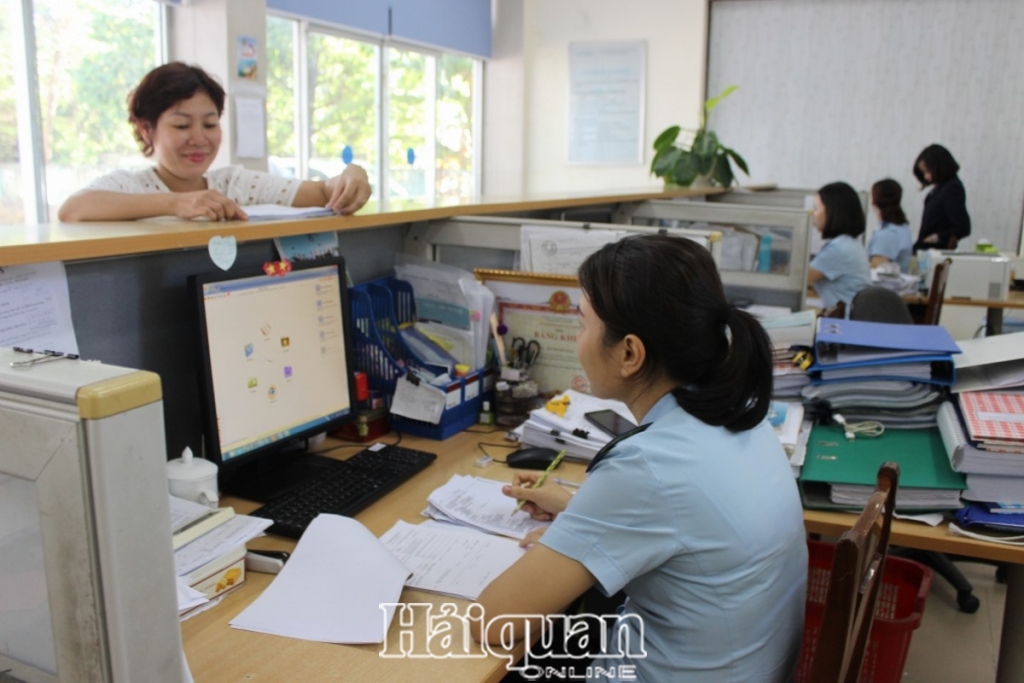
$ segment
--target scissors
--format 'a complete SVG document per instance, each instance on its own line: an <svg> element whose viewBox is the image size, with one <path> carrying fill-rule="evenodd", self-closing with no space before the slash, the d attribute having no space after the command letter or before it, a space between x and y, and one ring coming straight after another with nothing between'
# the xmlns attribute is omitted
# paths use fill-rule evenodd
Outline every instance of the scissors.
<svg viewBox="0 0 1024 683"><path fill-rule="evenodd" d="M516 368L527 370L531 368L539 355L541 348L539 342L532 340L528 342L523 338L519 337L514 337L511 345L513 362Z"/></svg>

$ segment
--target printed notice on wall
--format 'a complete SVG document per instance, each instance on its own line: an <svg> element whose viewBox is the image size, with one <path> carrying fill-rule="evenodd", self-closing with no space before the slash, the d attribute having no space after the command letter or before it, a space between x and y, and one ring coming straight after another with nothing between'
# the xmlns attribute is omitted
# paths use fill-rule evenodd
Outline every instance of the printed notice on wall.
<svg viewBox="0 0 1024 683"><path fill-rule="evenodd" d="M68 285L63 262L38 263L0 268L0 346L30 348L37 351L48 350L74 354L79 352L72 321Z"/></svg>
<svg viewBox="0 0 1024 683"><path fill-rule="evenodd" d="M603 164L614 165L643 164L643 132L645 89L645 41L627 41L622 42L578 42L569 44L570 86L567 161L571 164L594 165Z"/></svg>

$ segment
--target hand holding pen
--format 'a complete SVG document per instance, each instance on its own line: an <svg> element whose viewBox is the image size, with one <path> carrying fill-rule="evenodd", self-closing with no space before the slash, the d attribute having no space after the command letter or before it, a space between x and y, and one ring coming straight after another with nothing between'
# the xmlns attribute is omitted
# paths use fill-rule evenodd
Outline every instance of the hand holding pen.
<svg viewBox="0 0 1024 683"><path fill-rule="evenodd" d="M519 500L514 512L524 509L535 519L543 521L550 521L567 506L572 497L572 493L561 487L542 487L547 478L565 455L563 450L544 473L517 473L514 478L513 485L503 487L503 493L508 496Z"/></svg>

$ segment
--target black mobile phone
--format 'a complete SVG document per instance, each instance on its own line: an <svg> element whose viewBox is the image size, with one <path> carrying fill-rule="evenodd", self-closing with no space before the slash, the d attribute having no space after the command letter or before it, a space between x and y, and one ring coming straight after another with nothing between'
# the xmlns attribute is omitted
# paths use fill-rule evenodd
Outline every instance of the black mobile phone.
<svg viewBox="0 0 1024 683"><path fill-rule="evenodd" d="M589 412L584 415L587 420L608 434L614 437L624 434L636 428L636 425L613 410L608 409L604 410Z"/></svg>

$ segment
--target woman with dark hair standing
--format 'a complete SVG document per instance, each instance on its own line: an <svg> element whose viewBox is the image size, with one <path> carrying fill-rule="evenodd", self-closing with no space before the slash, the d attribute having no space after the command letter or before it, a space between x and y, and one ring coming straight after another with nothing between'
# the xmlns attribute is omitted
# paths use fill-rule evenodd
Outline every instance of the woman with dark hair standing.
<svg viewBox="0 0 1024 683"><path fill-rule="evenodd" d="M594 666L629 679L627 666L636 667L635 681L791 681L802 636L807 568L806 542L799 496L785 455L767 420L772 381L771 346L765 332L752 316L729 305L710 252L691 241L663 234L627 237L592 254L580 267L581 301L577 353L596 396L625 401L641 426L603 449L590 464L587 478L574 497L550 482L533 489L537 475L519 475L505 493L528 503L523 507L533 516L555 520L517 563L491 583L479 599L488 630L473 626L475 638L498 643L503 625L522 638L528 615L554 614L594 585L607 596L623 590L627 597L607 632L608 651L596 655ZM617 650L622 636L643 647L647 656L634 658ZM536 634L540 617L529 620Z"/></svg>
<svg viewBox="0 0 1024 683"><path fill-rule="evenodd" d="M150 70L128 98L129 120L144 156L154 158L156 166L139 171L119 170L103 176L66 200L58 213L62 222L139 219L160 216L175 216L182 219L248 220L242 206L267 203L304 207L321 206L346 215L361 208L372 192L364 169L351 163L342 174L325 181L302 181L232 166L209 170L220 148L222 133L220 122L226 96L223 88L200 67L174 62Z"/></svg>
<svg viewBox="0 0 1024 683"><path fill-rule="evenodd" d="M821 298L824 310L831 309L842 301L849 307L854 296L862 289L870 285L870 271L867 254L859 239L865 230L865 218L860 198L851 186L841 181L824 185L814 197L813 223L827 242L809 264L807 279Z"/></svg>
<svg viewBox="0 0 1024 683"><path fill-rule="evenodd" d="M923 150L915 162L913 171L923 188L934 186L925 198L920 230L914 247L915 251L928 248L955 249L959 241L971 235L971 222L966 206L966 195L964 187L957 174L960 167L948 150L941 145L933 144Z"/></svg>
<svg viewBox="0 0 1024 683"><path fill-rule="evenodd" d="M872 185L871 202L879 217L880 227L872 235L868 245L868 254L870 258L870 267L874 268L884 263L893 262L898 264L902 273L909 273L913 244L913 240L907 219L901 207L902 188L896 180L884 179Z"/></svg>

